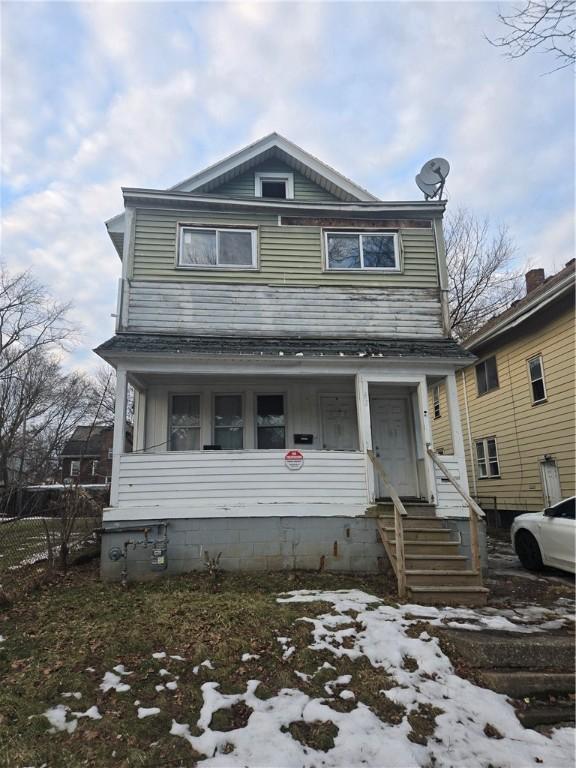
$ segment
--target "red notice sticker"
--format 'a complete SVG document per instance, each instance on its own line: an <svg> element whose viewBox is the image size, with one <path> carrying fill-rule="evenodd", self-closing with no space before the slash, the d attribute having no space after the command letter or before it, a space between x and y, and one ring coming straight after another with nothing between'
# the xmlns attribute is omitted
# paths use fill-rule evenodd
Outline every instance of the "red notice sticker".
<svg viewBox="0 0 576 768"><path fill-rule="evenodd" d="M304 461L304 457L301 451L297 450L289 450L285 455L285 464L288 469L293 470L298 470L302 468Z"/></svg>

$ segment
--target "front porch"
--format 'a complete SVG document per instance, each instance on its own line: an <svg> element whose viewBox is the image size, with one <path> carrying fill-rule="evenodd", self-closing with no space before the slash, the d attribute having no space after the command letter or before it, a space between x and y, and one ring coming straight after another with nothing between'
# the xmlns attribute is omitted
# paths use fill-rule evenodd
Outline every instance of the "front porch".
<svg viewBox="0 0 576 768"><path fill-rule="evenodd" d="M383 464L400 498L433 503L441 516L462 516L464 506L449 484L444 482L425 449L432 441L428 410L429 377L423 372L354 373L347 375L295 375L278 368L275 375L154 373L138 370L118 370L116 424L124 423L128 383L135 389L134 451L126 453L120 429L115 430L114 459L110 509L105 512L105 522L166 518L239 516L298 516L363 515L376 500L390 497L366 452L372 450ZM444 461L466 487L463 447L459 455L444 455ZM452 446L462 445L458 419L451 418ZM302 458L295 463L286 459L288 451L298 451Z"/></svg>

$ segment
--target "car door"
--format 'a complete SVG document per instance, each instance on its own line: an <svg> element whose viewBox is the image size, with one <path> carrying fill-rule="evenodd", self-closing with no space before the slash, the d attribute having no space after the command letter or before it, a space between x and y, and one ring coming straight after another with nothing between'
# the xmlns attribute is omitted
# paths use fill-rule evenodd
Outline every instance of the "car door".
<svg viewBox="0 0 576 768"><path fill-rule="evenodd" d="M552 507L553 515L544 515L539 525L543 559L546 564L574 572L576 556L575 535L576 531L575 510L575 499L571 498Z"/></svg>

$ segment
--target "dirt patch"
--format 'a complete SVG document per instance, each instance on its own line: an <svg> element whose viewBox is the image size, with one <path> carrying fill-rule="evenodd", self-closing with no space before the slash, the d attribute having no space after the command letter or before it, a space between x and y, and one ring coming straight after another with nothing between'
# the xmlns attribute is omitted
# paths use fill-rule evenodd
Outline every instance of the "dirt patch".
<svg viewBox="0 0 576 768"><path fill-rule="evenodd" d="M242 701L235 704L231 708L217 710L213 715L209 726L212 730L223 731L230 731L239 728L245 728L253 711L254 710Z"/></svg>
<svg viewBox="0 0 576 768"><path fill-rule="evenodd" d="M442 709L428 705L419 704L417 711L412 712L407 718L411 728L407 738L413 742L425 746L435 730L436 724L436 717L443 713Z"/></svg>
<svg viewBox="0 0 576 768"><path fill-rule="evenodd" d="M284 731L288 731L292 737L307 747L326 752L334 747L334 740L338 734L339 730L337 726L331 721L322 722L320 721L309 723L301 721L292 722Z"/></svg>

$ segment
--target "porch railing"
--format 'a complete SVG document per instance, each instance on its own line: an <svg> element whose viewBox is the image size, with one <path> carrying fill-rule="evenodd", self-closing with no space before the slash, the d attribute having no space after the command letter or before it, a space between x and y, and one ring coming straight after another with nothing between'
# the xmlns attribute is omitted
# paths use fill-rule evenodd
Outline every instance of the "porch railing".
<svg viewBox="0 0 576 768"><path fill-rule="evenodd" d="M485 514L478 504L471 497L460 485L456 479L441 460L436 452L427 444L427 452L434 463L462 497L466 502L470 511L470 537L472 564L474 570L480 571L481 567L479 544L478 521L485 518Z"/></svg>
<svg viewBox="0 0 576 768"><path fill-rule="evenodd" d="M392 484L384 467L378 458L374 455L373 451L369 449L367 454L379 475L382 481L389 493L393 503L394 513L395 546L396 572L399 598L403 599L406 595L405 551L402 517L407 517L407 512L396 490Z"/></svg>

